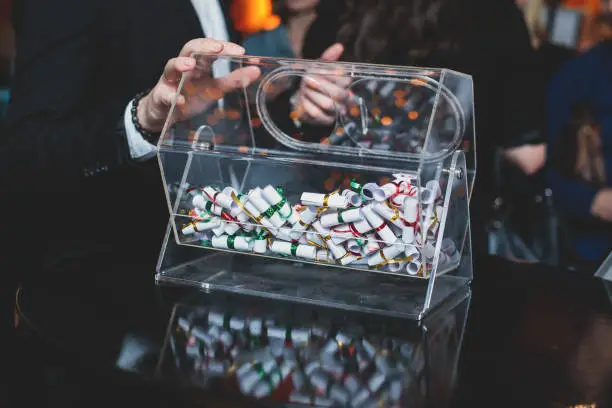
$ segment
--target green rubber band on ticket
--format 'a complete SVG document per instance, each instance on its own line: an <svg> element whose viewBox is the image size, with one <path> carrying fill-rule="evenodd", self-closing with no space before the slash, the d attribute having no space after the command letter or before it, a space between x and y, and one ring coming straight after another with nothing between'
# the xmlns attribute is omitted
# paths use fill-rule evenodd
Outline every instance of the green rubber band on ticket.
<svg viewBox="0 0 612 408"><path fill-rule="evenodd" d="M236 249L234 248L235 238L237 237L233 236L229 236L227 240L227 245L229 249Z"/></svg>
<svg viewBox="0 0 612 408"><path fill-rule="evenodd" d="M296 244L292 244L291 247L291 254L294 256L298 256L296 255L298 246Z"/></svg>
<svg viewBox="0 0 612 408"><path fill-rule="evenodd" d="M344 224L346 222L343 219L342 215L344 211L347 211L345 210L341 210L340 212L339 210L337 217L339 225L340 224Z"/></svg>
<svg viewBox="0 0 612 408"><path fill-rule="evenodd" d="M200 243L203 246L207 247L211 247L212 245L212 241L210 240L201 240Z"/></svg>

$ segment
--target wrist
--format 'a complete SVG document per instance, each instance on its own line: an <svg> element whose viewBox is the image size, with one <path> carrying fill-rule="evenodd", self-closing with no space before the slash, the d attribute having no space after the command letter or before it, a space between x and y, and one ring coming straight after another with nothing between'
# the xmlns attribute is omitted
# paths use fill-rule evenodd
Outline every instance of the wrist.
<svg viewBox="0 0 612 408"><path fill-rule="evenodd" d="M138 101L135 100L134 103L137 103L135 115L135 118L141 128L147 132L154 134L156 133L160 133L163 127L164 121L156 118L152 115L151 110L149 107L150 103L150 92L144 96Z"/></svg>

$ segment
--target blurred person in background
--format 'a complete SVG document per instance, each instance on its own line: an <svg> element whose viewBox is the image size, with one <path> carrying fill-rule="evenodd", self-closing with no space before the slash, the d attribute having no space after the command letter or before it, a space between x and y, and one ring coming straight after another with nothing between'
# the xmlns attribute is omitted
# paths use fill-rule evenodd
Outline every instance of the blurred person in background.
<svg viewBox="0 0 612 408"><path fill-rule="evenodd" d="M548 143L548 181L555 194L556 202L564 213L575 253L571 254L569 262L589 272L594 272L596 266L612 250L612 188L610 184L612 167L612 56L612 14L607 13L600 16L596 22L601 41L585 53L568 62L554 78L549 86L547 103ZM573 152L567 145L577 147Z"/></svg>
<svg viewBox="0 0 612 408"><path fill-rule="evenodd" d="M345 0L346 11L341 16L337 39L345 48L341 60L398 65L444 67L470 74L474 77L478 163L475 191L472 200L473 232L476 250L481 253L487 253L486 237L483 231L493 193L493 152L498 146L512 145L519 135L533 128L533 119L522 106L531 97L528 81L532 49L528 32L520 11L512 0L433 0L429 1L405 0L398 1L358 0ZM306 100L303 114L323 121L327 120L326 108L329 97L322 93L317 97ZM309 86L302 82L302 88Z"/></svg>

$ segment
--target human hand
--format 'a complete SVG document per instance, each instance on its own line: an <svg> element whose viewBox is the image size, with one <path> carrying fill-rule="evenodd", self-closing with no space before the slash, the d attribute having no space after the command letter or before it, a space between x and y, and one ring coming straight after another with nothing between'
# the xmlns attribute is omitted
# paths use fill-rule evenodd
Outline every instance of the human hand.
<svg viewBox="0 0 612 408"><path fill-rule="evenodd" d="M350 84L350 79L345 77L333 76L309 75L307 72L301 83L300 88L294 96L294 106L300 120L309 123L315 124L330 125L334 123L336 119L335 107L338 102L340 104L339 108L343 111L346 109L344 103L349 97L348 85ZM338 61L344 50L342 44L336 43L330 47L321 55L320 60L325 61Z"/></svg>
<svg viewBox="0 0 612 408"><path fill-rule="evenodd" d="M605 221L612 222L612 188L602 188L596 195L593 201L591 209L591 213L595 216Z"/></svg>
<svg viewBox="0 0 612 408"><path fill-rule="evenodd" d="M194 58L194 54L213 54L231 56L239 56L244 54L245 50L240 46L232 43L219 41L212 39L194 39L185 44L177 57L173 58L168 61L158 82L152 90L138 103L137 116L140 125L146 130L154 133L161 131L175 99L177 109L173 119L177 121L187 118L210 107L213 103L227 93L250 84L260 76L259 68L252 66L237 69L220 78L213 78L211 74L211 65L214 59L204 56ZM181 94L177 95L179 81L184 73L189 73L189 82L184 85Z"/></svg>

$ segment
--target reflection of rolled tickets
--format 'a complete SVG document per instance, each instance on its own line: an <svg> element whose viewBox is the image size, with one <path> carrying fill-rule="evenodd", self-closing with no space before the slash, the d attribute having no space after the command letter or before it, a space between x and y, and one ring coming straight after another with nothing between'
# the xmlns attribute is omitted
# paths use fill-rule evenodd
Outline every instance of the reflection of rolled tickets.
<svg viewBox="0 0 612 408"><path fill-rule="evenodd" d="M459 262L460 258L460 255L453 240L450 238L443 238L441 246L442 244L441 252L445 255L446 263L453 264Z"/></svg>
<svg viewBox="0 0 612 408"><path fill-rule="evenodd" d="M294 244L289 242L277 241L273 241L270 247L270 250L275 253L283 255L290 255L312 260L316 259L317 252L317 248L313 246Z"/></svg>
<svg viewBox="0 0 612 408"><path fill-rule="evenodd" d="M321 207L329 208L334 209L342 209L347 207L348 202L346 198L338 194L328 194L308 193L304 192L301 196L301 202L303 205Z"/></svg>
<svg viewBox="0 0 612 408"><path fill-rule="evenodd" d="M415 276L417 276L421 268L421 263L419 260L415 260L411 262L406 266L406 271L408 275Z"/></svg>
<svg viewBox="0 0 612 408"><path fill-rule="evenodd" d="M403 229L405 225L400 216L399 210L395 208L390 207L384 203L380 202L372 204L371 208L378 214L386 220L392 223L398 227Z"/></svg>
<svg viewBox="0 0 612 408"><path fill-rule="evenodd" d="M282 197L278 191L272 186L268 185L263 189L262 194L263 198L272 206L278 207L281 202L283 202L278 209L279 215L283 218L287 219L291 215L293 211L286 199Z"/></svg>
<svg viewBox="0 0 612 408"><path fill-rule="evenodd" d="M336 225L354 222L359 221L363 219L361 212L358 208L352 208L354 209L341 210L337 212L329 213L322 216L320 220L322 226L327 227L331 227Z"/></svg>
<svg viewBox="0 0 612 408"><path fill-rule="evenodd" d="M415 236L414 229L415 228L411 226L407 226L402 229L402 242L409 244L414 242Z"/></svg>
<svg viewBox="0 0 612 408"><path fill-rule="evenodd" d="M430 260L434 258L435 252L435 244L431 242L426 242L423 247L422 252L423 257L427 260Z"/></svg>
<svg viewBox="0 0 612 408"><path fill-rule="evenodd" d="M221 224L221 220L218 218L213 218L207 221L196 221L186 224L181 228L181 232L185 235L191 235L199 232L212 230L219 227Z"/></svg>
<svg viewBox="0 0 612 408"><path fill-rule="evenodd" d="M219 206L228 210L231 210L234 203L231 197L223 193L218 191L212 187L208 186L202 189L203 194L205 198Z"/></svg>
<svg viewBox="0 0 612 408"><path fill-rule="evenodd" d="M246 238L241 236L235 237L234 236L222 235L223 236L213 237L212 240L212 245L214 248L225 249L234 249L240 251L251 251L251 245Z"/></svg>
<svg viewBox="0 0 612 408"><path fill-rule="evenodd" d="M408 223L412 223L416 222L418 215L419 210L418 207L419 204L417 199L413 197L406 197L403 203L404 216L404 220Z"/></svg>
<svg viewBox="0 0 612 408"><path fill-rule="evenodd" d="M320 250L317 250L315 261L320 262L332 262L334 259L331 253L327 250L323 249L318 249Z"/></svg>
<svg viewBox="0 0 612 408"><path fill-rule="evenodd" d="M368 266L374 266L384 264L393 259L403 252L404 246L400 244L395 244L397 245L392 245L384 248L368 258Z"/></svg>
<svg viewBox="0 0 612 408"><path fill-rule="evenodd" d="M271 223L275 227L281 227L285 223L278 213L278 211L265 200L260 189L252 189L248 196L249 202L253 204L255 208L267 218Z"/></svg>
<svg viewBox="0 0 612 408"><path fill-rule="evenodd" d="M416 176L405 173L395 173L391 175L395 180L396 181L406 181L410 183L414 180L416 180Z"/></svg>
<svg viewBox="0 0 612 408"><path fill-rule="evenodd" d="M368 200L385 201L385 193L380 186L375 183L366 183L363 187L361 192L366 199Z"/></svg>
<svg viewBox="0 0 612 408"><path fill-rule="evenodd" d="M363 213L366 219L370 225L374 227L379 237L388 245L393 245L398 239L385 222L380 216L373 211L371 207L367 206L362 208Z"/></svg>
<svg viewBox="0 0 612 408"><path fill-rule="evenodd" d="M346 190L342 191L341 195L347 200L350 206L357 207L361 206L363 203L362 197L356 192L351 190Z"/></svg>

